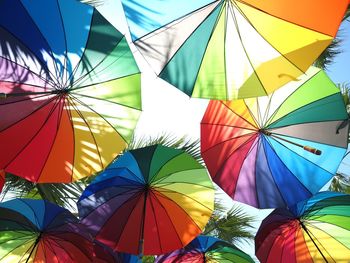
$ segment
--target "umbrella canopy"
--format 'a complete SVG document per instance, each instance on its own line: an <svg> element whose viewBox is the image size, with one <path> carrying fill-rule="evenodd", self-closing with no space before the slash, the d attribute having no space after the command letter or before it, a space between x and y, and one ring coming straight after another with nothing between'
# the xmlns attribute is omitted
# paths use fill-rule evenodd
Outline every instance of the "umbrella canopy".
<svg viewBox="0 0 350 263"><path fill-rule="evenodd" d="M115 252L110 248L97 241L94 241L94 258L93 263L142 263L141 259L137 256L124 253Z"/></svg>
<svg viewBox="0 0 350 263"><path fill-rule="evenodd" d="M74 263L79 262L84 263L88 263L92 262L93 249L91 239L86 234L86 230L82 225L78 224L78 219L67 210L44 200L16 199L0 204L0 242L1 246L0 253L0 262L17 262L22 263L26 262L41 263Z"/></svg>
<svg viewBox="0 0 350 263"><path fill-rule="evenodd" d="M237 263L251 263L255 261L245 253L240 250L233 245L219 239L213 237L207 236L199 236L184 248L180 249L168 254L157 257L155 262L158 263L225 263L234 262Z"/></svg>
<svg viewBox="0 0 350 263"><path fill-rule="evenodd" d="M0 169L22 177L33 182L71 182L104 169L127 145L140 113L141 104L140 97L140 73L124 36L113 27L96 9L74 0L46 0L39 1L17 0L5 0L0 2L0 117Z"/></svg>
<svg viewBox="0 0 350 263"><path fill-rule="evenodd" d="M280 259L288 259L289 263L303 262L307 263L318 262L349 262L350 256L350 195L328 192L321 192L310 199L306 201L299 203L290 210L284 209L277 209L264 219L255 239L256 249L256 254L261 262L280 262Z"/></svg>
<svg viewBox="0 0 350 263"><path fill-rule="evenodd" d="M128 151L107 167L105 171L96 177L92 183L86 188L78 202L78 208L82 223L86 225L96 239L115 250L127 253L153 255L166 253L185 246L201 232L209 219L213 210L214 202L214 188L205 168L187 153L181 150L158 145Z"/></svg>
<svg viewBox="0 0 350 263"><path fill-rule="evenodd" d="M182 0L154 1L144 0L122 0L127 19L134 43L159 77L170 83L188 95L195 97L226 100L266 95L304 73L321 53L331 42L335 36L348 4L348 0L339 0L336 5L332 0L321 1L315 0L302 1L272 0L268 1L252 0L198 0L194 1Z"/></svg>
<svg viewBox="0 0 350 263"><path fill-rule="evenodd" d="M322 70L311 68L306 75L297 81L289 83L269 96L251 99L232 101L211 101L205 113L201 123L201 146L202 156L213 179L223 190L235 200L260 208L270 208L290 206L297 202L308 198L321 189L334 175L342 158L346 151L348 134L348 117L340 91L331 81Z"/></svg>

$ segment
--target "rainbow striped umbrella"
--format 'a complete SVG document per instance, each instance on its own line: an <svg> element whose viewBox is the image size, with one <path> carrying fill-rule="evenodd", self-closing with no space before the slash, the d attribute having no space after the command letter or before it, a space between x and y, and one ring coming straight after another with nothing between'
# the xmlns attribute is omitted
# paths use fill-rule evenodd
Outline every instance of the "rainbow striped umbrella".
<svg viewBox="0 0 350 263"><path fill-rule="evenodd" d="M255 239L256 251L256 255L262 263L267 262L286 262L293 263L302 262L306 263L321 262L335 262L333 263L349 262L350 256L350 195L331 192L321 192L308 200L299 203L289 210L285 209L277 209L264 219L258 231Z"/></svg>
<svg viewBox="0 0 350 263"><path fill-rule="evenodd" d="M202 156L213 179L223 190L235 200L260 208L272 208L290 206L315 194L333 177L347 149L348 127L348 117L340 90L327 76L321 69L311 68L300 80L289 83L269 96L235 101L211 101L201 122L201 148Z"/></svg>
<svg viewBox="0 0 350 263"><path fill-rule="evenodd" d="M133 254L153 255L166 253L185 246L203 230L212 213L214 204L214 188L205 168L187 153L181 150L158 145L127 151L109 166L86 188L78 202L78 208L82 223L87 226L93 236L99 241L117 251Z"/></svg>
<svg viewBox="0 0 350 263"><path fill-rule="evenodd" d="M195 239L185 247L181 249L177 250L165 255L160 256L156 258L155 263L222 263L228 263L232 262L239 263L251 263L255 261L245 253L233 245L219 239L213 237L207 236L199 236Z"/></svg>
<svg viewBox="0 0 350 263"><path fill-rule="evenodd" d="M78 223L78 219L67 210L44 200L19 199L15 199L0 204L0 262L37 263L91 263L93 259L93 249L92 240L83 226Z"/></svg>
<svg viewBox="0 0 350 263"><path fill-rule="evenodd" d="M331 42L335 36L348 4L348 0L337 0L336 4L331 0L222 0L172 0L162 1L140 0L122 0L133 41L158 76L171 84L189 96L204 98L227 100L260 96L268 94L290 81L303 74L321 53Z"/></svg>
<svg viewBox="0 0 350 263"><path fill-rule="evenodd" d="M113 27L96 9L74 0L45 0L40 1L18 0L2 0L0 4L0 143L0 169L22 177L33 182L72 182L102 170L125 148L130 139L140 113L141 106L140 95L140 73L124 36Z"/></svg>

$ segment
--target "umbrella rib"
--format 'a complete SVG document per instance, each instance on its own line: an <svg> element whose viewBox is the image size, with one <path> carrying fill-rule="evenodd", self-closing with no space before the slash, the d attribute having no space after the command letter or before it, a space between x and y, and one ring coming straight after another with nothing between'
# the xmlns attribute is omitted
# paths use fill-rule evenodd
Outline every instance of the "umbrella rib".
<svg viewBox="0 0 350 263"><path fill-rule="evenodd" d="M244 100L242 100L245 106L248 111L254 122L254 124L252 124L249 122L251 125L258 128L261 127L261 126L258 119L256 117L253 113L249 106L248 105L246 101L247 100L242 99ZM236 115L238 116L237 113ZM259 117L258 115L257 117ZM259 111L259 108L258 109Z"/></svg>
<svg viewBox="0 0 350 263"><path fill-rule="evenodd" d="M213 211L213 209L209 207L208 207L202 203L201 203L197 200L187 194L185 194L185 193L172 190L168 189L163 190L163 188L159 188L158 187L157 192L162 194L163 196L163 193L172 193L179 194L183 196L185 196L201 206L209 210L209 211ZM172 199L168 197L164 194L164 197L173 202L174 202L173 199ZM209 189L212 190L214 189Z"/></svg>
<svg viewBox="0 0 350 263"><path fill-rule="evenodd" d="M9 58L3 57L5 56L0 55L0 59L1 58L8 61L13 64L22 68L33 74L40 79L46 83L50 85L50 87L54 89L54 86L57 84L51 79L46 79L41 76L35 72L30 69L29 67L24 67L26 66L21 65L15 61L14 61ZM10 32L9 33L12 35Z"/></svg>
<svg viewBox="0 0 350 263"><path fill-rule="evenodd" d="M271 143L267 140L265 140L268 145L270 146L271 150L275 153L276 157L280 160L281 164L282 162L286 168L295 179L299 182L301 187L308 192L311 197L312 195L312 194L308 188L300 181L298 177L296 177L294 173L290 170L280 158L278 154L276 152ZM277 188L280 194L280 195L287 205L287 202L284 197L280 191L280 190L277 184L275 183ZM270 168L266 152L264 147L264 150L267 161L267 165L269 166L269 170ZM271 173L273 179L274 179L274 183L275 182L275 178L274 178L273 173ZM287 147L286 149L288 149Z"/></svg>
<svg viewBox="0 0 350 263"><path fill-rule="evenodd" d="M291 111L287 114L281 117L277 120L276 120L272 123L270 123L267 127L267 128L274 124L275 123L281 121L286 118L287 118L297 111L302 110L301 113L302 112L306 112L310 109L304 109L303 111L302 109L307 107L315 103L333 96L337 94L338 93L335 93L319 99L313 101L309 103L305 104L298 108ZM326 104L325 104L322 105L323 108L325 105L332 103L330 102ZM276 128L282 127L286 127L284 126L277 126ZM305 122L308 123L313 123L313 121L311 122ZM344 111L345 115L346 114L345 112L345 108ZM343 120L345 119L340 119ZM304 123L299 123L302 124Z"/></svg>
<svg viewBox="0 0 350 263"><path fill-rule="evenodd" d="M95 99L95 100L108 102L112 104L120 105L124 107L140 111L140 110L141 109L137 108L131 106L116 102L111 101L107 99L102 98L94 97L87 95L84 94L71 92L70 95L74 96L75 99L78 100L77 96L85 97L86 98Z"/></svg>
<svg viewBox="0 0 350 263"><path fill-rule="evenodd" d="M311 234L303 223L303 222L299 220L299 222L304 231L305 231L317 249L322 256L325 261L326 262L328 263L328 261L325 256L322 252L321 250L316 243L311 235ZM327 253L328 254L327 250L324 248L322 244L321 245L323 248Z"/></svg>
<svg viewBox="0 0 350 263"><path fill-rule="evenodd" d="M120 43L122 39L126 39L124 35L123 38L114 46L113 50L109 53L96 65L88 72L81 76L76 80L75 80L73 84L76 85L86 77L89 75L98 68L117 47ZM97 72L96 70L95 74L97 75L105 70L110 67L125 55L125 54L130 53L131 53L131 50L129 49L125 51L124 52L124 53L114 60L108 65L107 65L102 69ZM123 77L119 77L115 79L122 78ZM133 74L135 74L134 72Z"/></svg>
<svg viewBox="0 0 350 263"><path fill-rule="evenodd" d="M6 102L2 103L3 102L1 98L0 100L1 104L0 103L0 107L4 105L8 105L22 102L30 100L34 99L33 98L28 96L29 97L22 97L21 99L13 101ZM44 97L53 95L54 94L46 93L38 93L40 94L36 95L34 93L35 99L42 98ZM7 95L9 94L5 94ZM30 95L29 93L28 95ZM8 97L10 96L6 96Z"/></svg>
<svg viewBox="0 0 350 263"><path fill-rule="evenodd" d="M273 17L284 21L291 24L299 26L312 31L325 35L332 37L332 36L321 32L311 28L307 27L303 25L294 23L294 22L289 21L281 17L279 17L270 13L269 13L264 10L257 7L251 4L241 0L234 0L235 2L239 2L245 5L250 6L250 7L266 14ZM244 13L241 10L242 14ZM237 7L238 9L240 8L238 7ZM249 21L247 18L246 19Z"/></svg>
<svg viewBox="0 0 350 263"><path fill-rule="evenodd" d="M215 123L205 122L201 122L202 126L203 124L206 125L210 125L214 126L227 127L237 128L245 130L249 130L255 132L259 131L257 130L259 129L256 129L245 127L234 125L225 124Z"/></svg>
<svg viewBox="0 0 350 263"><path fill-rule="evenodd" d="M162 242L161 244L159 229L158 224L158 220L155 220L156 227L158 235L157 236L158 241L160 246L160 249L163 253ZM154 208L153 201L154 200L150 197L151 208L154 216L157 214ZM154 193L152 192L154 191L150 191L150 195L154 196L155 200L156 198L156 197Z"/></svg>
<svg viewBox="0 0 350 263"><path fill-rule="evenodd" d="M206 20L214 11L215 10L220 7L220 11L217 17L216 18L215 23L212 30L208 40L204 49L203 54L201 58L194 82L194 85L197 82L200 70L201 70L203 61L210 42L211 40L217 25L218 25L220 18L223 12L223 6L227 4L226 1L225 3L221 3L217 5L214 9L205 19ZM187 39L189 39L191 36L197 29L201 24L196 28L196 30L192 32ZM191 97L193 94L194 90L194 86L192 88ZM186 41L181 46L179 49L183 46ZM226 72L226 68L225 66L225 70ZM227 99L227 95L226 93L226 97Z"/></svg>
<svg viewBox="0 0 350 263"><path fill-rule="evenodd" d="M230 4L229 6L230 12L234 21L235 26L237 31L238 36L245 54L250 65L253 70L253 71L259 82L266 95L268 94L268 93L265 88L263 83L256 71L254 66L252 62L244 45L243 40L241 36L241 33L239 28L238 23L235 12L231 6Z"/></svg>
<svg viewBox="0 0 350 263"><path fill-rule="evenodd" d="M4 167L5 168L7 168L10 163L16 159L19 154L23 152L28 145L32 143L32 142L36 137L48 121L50 118L53 112L56 110L57 106L57 102L55 102L53 106L50 110L45 120L42 125L41 125L37 131L29 141L23 146L22 146L21 150L17 152L17 155L12 158ZM14 123L14 124L6 128L7 129L17 123ZM51 102L50 100L47 104L50 102ZM18 120L17 124L19 122Z"/></svg>
<svg viewBox="0 0 350 263"><path fill-rule="evenodd" d="M99 148L93 132L92 131L89 125L85 119L85 118L78 108L73 104L72 105L72 106L77 113L84 122L87 128L88 128L93 139L93 141L96 147L96 152L97 152L99 157L99 161L103 170L105 167L103 163ZM74 99L73 95L71 99L74 100L75 98ZM79 103L81 102L77 100L78 104ZM86 105L80 104L84 106Z"/></svg>
<svg viewBox="0 0 350 263"><path fill-rule="evenodd" d="M70 94L71 99L76 101L80 104L87 108L96 114L101 118L107 123L109 124L111 128L113 128L114 131L122 138L124 142L128 142L127 141L117 130L109 121L100 114L97 112L91 107L82 101L77 98L77 97L72 94Z"/></svg>
<svg viewBox="0 0 350 263"><path fill-rule="evenodd" d="M79 77L76 81L73 82L73 85L83 79L87 76L106 60L107 57L112 53L122 40L123 39L125 39L125 35L123 35L123 37L118 40L120 41L118 41L110 52L106 54L105 55L100 61L83 75ZM72 77L76 72L75 71L77 70L83 60L85 53L87 45L89 42L91 34L90 34L92 30L93 14L92 17L90 25L90 29L88 37L84 51L78 64L77 64L71 75ZM93 13L97 12L95 8L94 9ZM88 60L87 62L90 64ZM124 52L127 53L127 52L128 51ZM68 81L70 78L67 80ZM67 85L67 82L66 83Z"/></svg>
<svg viewBox="0 0 350 263"><path fill-rule="evenodd" d="M171 223L171 227L172 226L175 233L176 233L176 237L177 237L179 242L183 245L184 245L181 238L180 237L178 233L174 223L171 216L169 215L167 210L163 205L158 199L156 194L154 192L153 194L155 195L155 199L158 203L163 209L165 214L166 214L168 218ZM172 200L163 195L164 194L159 193L162 197L169 200L182 210L191 220L191 221L195 223L198 228L199 228L198 226L186 212L176 203Z"/></svg>
<svg viewBox="0 0 350 263"><path fill-rule="evenodd" d="M68 71L67 68L68 54L68 48L67 41L66 30L64 25L63 18L60 5L58 0L56 0L57 5L59 14L61 19L60 19L61 21L62 29L64 37L65 48L64 61L63 65L64 69L66 72L67 75ZM65 74L63 74L62 82L60 83L63 88L66 88L63 85L63 81L65 76L64 76ZM67 78L68 80L68 75ZM65 83L66 85L66 82Z"/></svg>
<svg viewBox="0 0 350 263"><path fill-rule="evenodd" d="M64 85L62 86L66 87L69 81L70 83L71 79L72 78L73 78L76 72L76 71L80 65L85 54L87 43L89 42L91 33L91 29L93 17L95 10L95 8L93 8L93 12L91 16L90 24L88 30L89 28L89 30L86 42L84 47L84 51L83 51L81 56L80 57L79 61L75 66L71 72L70 71L69 75L64 83Z"/></svg>
<svg viewBox="0 0 350 263"><path fill-rule="evenodd" d="M55 63L55 59L52 49L51 51L51 47L48 42L48 41L44 35L41 31L39 27L34 20L28 11L25 7L21 1L20 3L30 19L33 23L42 37L45 42L49 48L49 53L54 65L56 75L54 79L56 80L56 83L59 83L57 78L58 72L57 64ZM52 73L48 70L50 74ZM23 44L22 40L21 43Z"/></svg>
<svg viewBox="0 0 350 263"><path fill-rule="evenodd" d="M229 138L214 145L208 148L204 151L202 151L202 154L207 152L220 145L228 142L232 140L235 140L241 138L250 136L248 137L251 137L256 136L258 133L253 134L249 133L247 134L245 134L234 137ZM233 151L235 151L239 148L241 148L239 147L250 139L246 139L248 140L244 142L235 150Z"/></svg>
<svg viewBox="0 0 350 263"><path fill-rule="evenodd" d="M164 70L176 55L186 42L194 33L199 28L201 24L199 24L179 47L175 53L173 54L172 58L167 61L167 63L165 63L162 69L159 74L155 74L159 77L162 73ZM215 27L218 21L218 19L217 18L214 26L207 43L202 56L201 63L199 64L199 68L197 74L196 73L196 78L194 83L196 82L199 71L204 57L205 51L207 48L209 43ZM207 15L203 21L205 21L214 11L215 10L221 6L223 5L221 3L217 5L211 13ZM220 16L221 15L217 16L220 17ZM220 12L222 12L221 10ZM192 91L193 93L193 90Z"/></svg>
<svg viewBox="0 0 350 263"><path fill-rule="evenodd" d="M250 122L249 121L238 114L232 109L224 103L222 101L221 103L235 115L239 118L250 124L250 125L254 127L258 127L259 125L260 124L255 125ZM249 111L250 112L249 108L247 106L247 108ZM251 113L250 115L252 115Z"/></svg>
<svg viewBox="0 0 350 263"><path fill-rule="evenodd" d="M331 173L323 168L317 164L312 162L304 157L293 151L287 147L283 144L278 141L279 140L273 140L275 141L283 147L288 150L292 152L303 159L304 160L321 169L329 174L331 174ZM273 148L273 147L271 143L269 142L268 142L271 146L272 150ZM278 156L276 152L275 152L277 156Z"/></svg>
<svg viewBox="0 0 350 263"><path fill-rule="evenodd" d="M122 170L124 169L130 172L130 174L131 174L138 180L134 180L132 181L136 181L143 185L144 183L145 185L145 181L143 181L133 172L127 167L126 166L124 167L110 167L106 168L106 171L113 170ZM123 177L118 175L114 175L114 177L118 177L123 178ZM129 180L131 179L126 179Z"/></svg>
<svg viewBox="0 0 350 263"><path fill-rule="evenodd" d="M25 116L8 126L4 129L3 128L0 132L2 132L10 128L19 123L25 119L29 116L38 111L49 104L57 98L57 96L52 96L54 97L50 98L44 103L39 107L33 111L29 113ZM23 101L17 101L11 102L11 103L15 103L24 101L26 100L21 100ZM47 95L44 95L40 97L44 97ZM31 100L31 98L28 98L28 100ZM10 103L9 103L5 105L9 105ZM1 104L0 106L1 108Z"/></svg>
<svg viewBox="0 0 350 263"><path fill-rule="evenodd" d="M271 123L272 120L276 115L280 109L288 99L289 99L303 86L309 82L311 82L316 75L321 74L321 71L318 71L317 73L313 75L297 88L284 99L269 118L266 122L267 126L265 127L269 127L270 126L279 120L285 117L286 116L283 116L279 119L276 120ZM293 111L288 113L287 115L303 107L318 101L333 95L336 93L332 94L310 102L304 105L303 105L297 109L293 110Z"/></svg>
<svg viewBox="0 0 350 263"><path fill-rule="evenodd" d="M142 39L147 39L152 36L149 35L155 35L155 32L162 28L166 28L164 30L168 29L166 27L170 25L171 24L177 24L181 22L186 16L194 14L201 11L202 10L207 8L212 5L216 2L218 2L221 0L213 0L213 1L203 6L198 7L198 8L171 21L166 24L159 27L152 31L151 31L137 39L133 40L133 42L136 42ZM178 21L177 23L173 23L177 21ZM206 19L205 17L204 21Z"/></svg>
<svg viewBox="0 0 350 263"><path fill-rule="evenodd" d="M298 70L303 74L305 74L306 73L293 62L289 59L277 49L263 36L260 33L247 17L244 13L236 3L234 3L235 7L239 12L246 20L260 37L265 40L265 42L269 44L278 54L285 59ZM234 0L236 1L238 0ZM269 13L268 15L270 15Z"/></svg>
<svg viewBox="0 0 350 263"><path fill-rule="evenodd" d="M46 164L49 158L57 137L58 131L60 127L61 118L62 116L63 106L59 105L58 107L60 107L59 112L59 116L57 122L57 126L54 138L53 137L52 143L48 152L47 156L45 157L45 161L44 163ZM39 172L40 176L46 166L44 165L43 165L40 170L40 174ZM63 99L64 100L65 98L60 97L58 103L62 104L59 102ZM64 102L63 102L64 104L66 103Z"/></svg>
<svg viewBox="0 0 350 263"><path fill-rule="evenodd" d="M150 183L151 184L152 184L161 180L162 178L155 180L155 179L159 173L161 169L167 165L168 165L168 163L181 155L187 153L185 152L179 152L179 154L177 154L169 159L167 159L165 163L164 163L159 167L157 171L154 172L154 176L151 178ZM152 158L153 160L153 157Z"/></svg>
<svg viewBox="0 0 350 263"><path fill-rule="evenodd" d="M345 247L347 246L342 242L334 237L331 233L326 232L321 228L320 228L314 224L312 224L306 221L306 224L308 224L312 226L312 227L317 229L323 232L327 235L331 237L339 243L343 245ZM343 229L345 230L343 231L348 231L348 230L342 227L339 227ZM323 223L327 223L329 224L328 222L318 221ZM327 251L327 249L321 244L323 248ZM327 252L329 255L330 256L332 257L329 253ZM340 226L336 225L338 227ZM304 222L303 224L305 225ZM305 227L307 227L306 225Z"/></svg>

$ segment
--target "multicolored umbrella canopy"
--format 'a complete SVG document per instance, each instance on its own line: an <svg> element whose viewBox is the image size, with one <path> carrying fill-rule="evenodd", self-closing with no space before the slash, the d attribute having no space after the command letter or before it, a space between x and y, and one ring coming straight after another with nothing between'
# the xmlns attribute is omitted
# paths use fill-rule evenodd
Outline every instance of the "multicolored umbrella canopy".
<svg viewBox="0 0 350 263"><path fill-rule="evenodd" d="M228 263L232 262L239 263L251 263L255 261L245 253L237 248L233 245L219 239L213 237L207 236L199 236L185 247L168 254L157 257L155 261L157 263L221 263Z"/></svg>
<svg viewBox="0 0 350 263"><path fill-rule="evenodd" d="M124 253L115 252L110 248L97 241L94 241L94 258L93 263L142 263L141 259L137 256Z"/></svg>
<svg viewBox="0 0 350 263"><path fill-rule="evenodd" d="M211 101L201 122L201 152L211 176L216 183L229 195L235 200L260 208L272 208L289 206L308 198L321 189L334 175L347 148L348 128L348 117L340 91L331 81L324 72L316 68L310 68L306 75L302 77L297 81L289 83L269 96L235 101Z"/></svg>
<svg viewBox="0 0 350 263"><path fill-rule="evenodd" d="M141 104L140 97L140 73L124 36L113 27L96 9L73 0L43 0L39 1L19 0L5 0L0 3L0 142L1 147L0 158L0 169L22 177L33 182L71 182L104 169L126 146L130 138L140 113Z"/></svg>
<svg viewBox="0 0 350 263"><path fill-rule="evenodd" d="M255 239L256 251L257 256L261 262L281 262L281 259L286 262L294 263L299 262L334 262L339 263L344 262L349 262L350 256L350 195L330 192L321 192L308 200L295 205L291 210L283 209L277 209L266 218L264 219Z"/></svg>
<svg viewBox="0 0 350 263"><path fill-rule="evenodd" d="M0 262L14 262L22 263L26 262L37 263L74 263L78 262L85 263L92 263L93 250L92 241L86 233L86 229L82 225L78 224L78 219L67 210L44 200L19 199L15 199L0 204Z"/></svg>
<svg viewBox="0 0 350 263"><path fill-rule="evenodd" d="M214 188L205 168L190 155L182 150L167 147L159 145L154 145L143 148L128 151L106 168L104 172L97 176L91 184L86 188L78 202L78 208L82 223L86 225L97 240L117 251L135 254L155 255L166 253L185 246L200 233L209 219L213 210L214 202Z"/></svg>
<svg viewBox="0 0 350 263"><path fill-rule="evenodd" d="M268 94L304 73L320 54L331 42L335 36L348 4L348 0L339 0L336 4L329 0L322 1L314 0L304 1L272 0L268 1L252 0L198 0L194 1L182 0L154 1L146 0L122 0L127 19L134 42L142 54L159 77L170 83L188 95L195 97L226 100L259 96Z"/></svg>

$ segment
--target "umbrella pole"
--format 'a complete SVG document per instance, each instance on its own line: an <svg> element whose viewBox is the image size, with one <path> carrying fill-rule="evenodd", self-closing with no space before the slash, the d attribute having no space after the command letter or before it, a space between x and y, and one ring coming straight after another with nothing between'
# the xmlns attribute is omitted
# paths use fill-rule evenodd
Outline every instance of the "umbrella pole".
<svg viewBox="0 0 350 263"><path fill-rule="evenodd" d="M305 150L316 155L321 155L322 153L322 151L320 150L309 146L303 145L293 142L281 137L274 134L270 132L265 130L261 130L262 133L268 136L273 137L278 139L289 143L304 149Z"/></svg>
<svg viewBox="0 0 350 263"><path fill-rule="evenodd" d="M144 200L143 211L141 227L141 233L139 243L139 249L138 253L139 255L139 259L142 260L142 258L144 250L144 228L145 224L146 208L147 199L148 195L149 187L148 184L145 188L145 195Z"/></svg>
<svg viewBox="0 0 350 263"><path fill-rule="evenodd" d="M315 246L322 256L325 261L326 262L328 263L328 261L322 252L319 248L316 243L313 239L306 227L303 223L303 222L300 221L300 219L298 219L300 224L305 232L306 232L309 237Z"/></svg>
<svg viewBox="0 0 350 263"><path fill-rule="evenodd" d="M29 260L34 250L39 242L41 238L42 233L40 231L40 233L36 239L32 249L31 250L29 255L26 261L26 263L28 263Z"/></svg>

